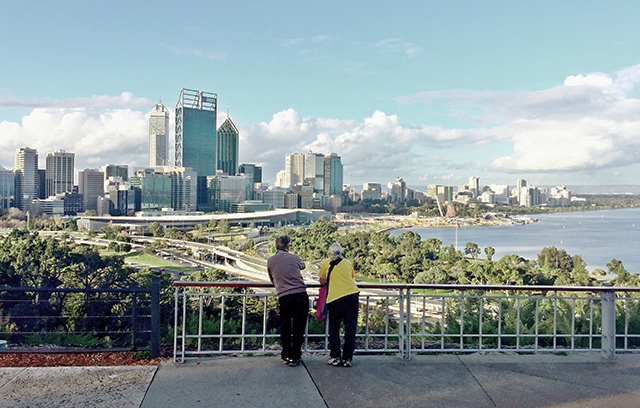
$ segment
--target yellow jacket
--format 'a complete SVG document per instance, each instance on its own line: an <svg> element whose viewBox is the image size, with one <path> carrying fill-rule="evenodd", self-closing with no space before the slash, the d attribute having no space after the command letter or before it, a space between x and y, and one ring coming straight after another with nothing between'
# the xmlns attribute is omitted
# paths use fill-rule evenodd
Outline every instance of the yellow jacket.
<svg viewBox="0 0 640 408"><path fill-rule="evenodd" d="M343 258L333 269L329 278L328 296L326 302L329 303L339 298L355 293L359 293L359 290L355 282L355 271L350 261ZM327 280L328 271L330 266L330 259L324 259L317 277Z"/></svg>

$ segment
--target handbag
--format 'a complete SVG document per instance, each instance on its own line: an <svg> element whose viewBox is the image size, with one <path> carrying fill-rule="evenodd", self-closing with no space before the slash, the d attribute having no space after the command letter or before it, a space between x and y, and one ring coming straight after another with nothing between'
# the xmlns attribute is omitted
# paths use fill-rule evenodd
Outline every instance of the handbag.
<svg viewBox="0 0 640 408"><path fill-rule="evenodd" d="M331 261L327 276L327 284L321 287L318 294L318 298L316 302L316 311L315 315L321 323L328 315L328 307L326 301L328 295L329 281L330 275L333 269L341 260L341 259L336 262Z"/></svg>

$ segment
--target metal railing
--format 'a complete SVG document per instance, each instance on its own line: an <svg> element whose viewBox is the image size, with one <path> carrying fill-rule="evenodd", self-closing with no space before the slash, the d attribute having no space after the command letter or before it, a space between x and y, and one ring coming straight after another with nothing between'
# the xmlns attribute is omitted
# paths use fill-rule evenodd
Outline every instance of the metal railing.
<svg viewBox="0 0 640 408"><path fill-rule="evenodd" d="M411 353L496 351L527 352L562 352L601 351L606 358L613 358L616 352L640 350L640 297L636 297L640 288L475 285L387 284L358 283L361 293L356 353L398 353L403 359L410 359ZM188 356L199 356L224 353L258 353L279 351L277 326L277 301L271 283L239 282L182 282L175 282L174 361L183 361ZM328 324L319 321L310 313L305 333L304 351L328 351ZM318 283L308 283L311 300L317 297Z"/></svg>
<svg viewBox="0 0 640 408"><path fill-rule="evenodd" d="M152 278L151 287L121 289L117 288L88 289L66 288L0 287L0 338L16 345L28 345L37 342L41 344L54 344L59 346L96 347L102 349L108 349L126 347L132 350L150 349L152 356L157 357L160 353L160 309L160 278Z"/></svg>

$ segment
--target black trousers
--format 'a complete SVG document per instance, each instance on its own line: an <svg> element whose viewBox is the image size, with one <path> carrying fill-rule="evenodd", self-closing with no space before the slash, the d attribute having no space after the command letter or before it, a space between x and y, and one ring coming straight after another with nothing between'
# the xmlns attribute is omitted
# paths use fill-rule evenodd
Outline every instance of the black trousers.
<svg viewBox="0 0 640 408"><path fill-rule="evenodd" d="M307 292L302 292L283 296L279 298L279 309L281 322L280 327L280 331L282 347L281 358L301 359L301 350L304 339L304 331L306 326L309 310L309 298Z"/></svg>
<svg viewBox="0 0 640 408"><path fill-rule="evenodd" d="M329 336L330 356L334 358L341 358L344 360L351 360L355 349L356 343L355 339L357 327L357 323L359 308L359 294L355 293L334 300L327 304L329 312ZM340 324L344 323L344 345L341 351L340 332Z"/></svg>

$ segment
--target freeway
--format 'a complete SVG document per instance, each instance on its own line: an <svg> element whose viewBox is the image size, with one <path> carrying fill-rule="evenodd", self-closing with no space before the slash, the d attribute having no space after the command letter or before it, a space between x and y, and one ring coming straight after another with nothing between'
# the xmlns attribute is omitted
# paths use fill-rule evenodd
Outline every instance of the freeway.
<svg viewBox="0 0 640 408"><path fill-rule="evenodd" d="M268 249L269 241L262 242L257 245L257 252L264 258L257 258L224 246L218 246L182 240L177 240L153 237L138 237L132 237L130 244L134 250L142 250L158 239L168 242L172 246L181 250L190 249L197 257L189 257L173 250L163 249L159 251L161 256L170 256L172 260L191 267L199 267L223 270L237 279L262 282L269 282L265 258L269 256ZM412 315L416 317L422 317L423 310L427 320L435 321L441 319L442 305L438 300L427 298L424 303L418 302L411 305ZM67 237L77 243L87 245L94 245L106 247L114 241L95 237L90 237L83 233L63 231L38 231L42 236L58 236L66 233ZM361 302L368 296L375 299L391 297L396 296L385 289L367 289L361 291ZM303 277L307 283L318 283L317 272L317 264L307 263L308 269L303 271ZM390 310L395 313L399 312L398 305L391 305ZM317 295L319 289L309 288L310 295ZM187 273L174 273L176 278ZM268 289L269 294L274 291Z"/></svg>

